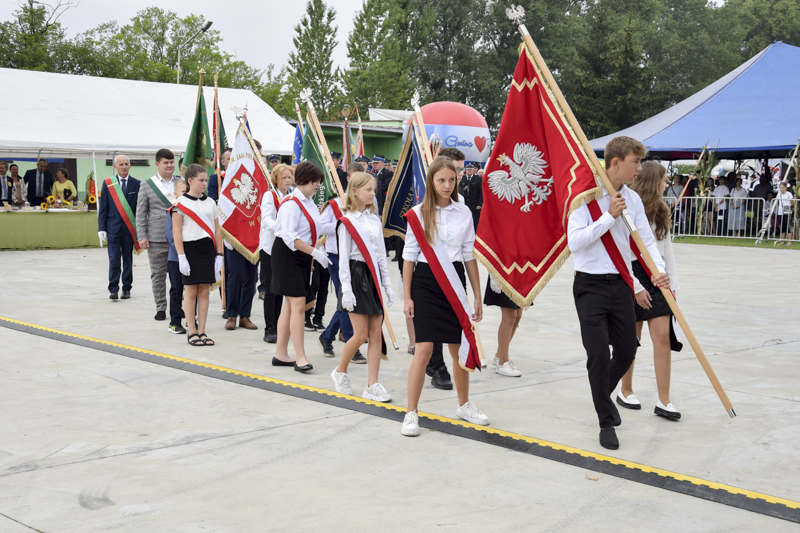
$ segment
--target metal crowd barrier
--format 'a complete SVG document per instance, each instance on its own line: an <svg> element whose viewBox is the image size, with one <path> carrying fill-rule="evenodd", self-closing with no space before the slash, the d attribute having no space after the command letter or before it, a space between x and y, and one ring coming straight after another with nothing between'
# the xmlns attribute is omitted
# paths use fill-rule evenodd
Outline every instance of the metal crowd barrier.
<svg viewBox="0 0 800 533"><path fill-rule="evenodd" d="M800 199L792 198L794 199L784 200L773 199L765 216L762 227L757 235L756 246L762 242L766 242L773 241L774 249L780 242L800 242ZM783 204L781 207L779 201Z"/></svg>
<svg viewBox="0 0 800 533"><path fill-rule="evenodd" d="M699 237L719 237L749 239L757 239L769 215L769 207L762 198L732 198L728 197L724 199L725 209L721 209L723 202L715 205L720 199L715 197L683 197L679 203L675 197L664 197L665 202L670 206L672 219L672 238Z"/></svg>

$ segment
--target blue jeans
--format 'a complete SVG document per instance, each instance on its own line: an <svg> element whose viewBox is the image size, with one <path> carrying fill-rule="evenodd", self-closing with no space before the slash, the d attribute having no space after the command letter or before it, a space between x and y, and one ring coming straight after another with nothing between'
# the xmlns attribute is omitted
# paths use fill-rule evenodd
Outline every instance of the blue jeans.
<svg viewBox="0 0 800 533"><path fill-rule="evenodd" d="M337 310L334 314L322 335L322 339L326 342L332 343L335 339L340 328L345 341L349 340L353 334L352 326L347 312ZM332 264L327 268L334 286L337 297L337 301L341 294L339 272L339 257L335 254L328 254L328 257Z"/></svg>

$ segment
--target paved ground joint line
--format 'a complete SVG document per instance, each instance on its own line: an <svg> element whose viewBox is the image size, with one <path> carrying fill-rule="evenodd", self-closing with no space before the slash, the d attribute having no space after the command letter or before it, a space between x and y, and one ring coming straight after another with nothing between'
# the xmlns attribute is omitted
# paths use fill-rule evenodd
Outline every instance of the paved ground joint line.
<svg viewBox="0 0 800 533"><path fill-rule="evenodd" d="M0 516L1 516L9 520L29 529L38 533L45 533L45 532L27 525L5 514L0 512Z"/></svg>
<svg viewBox="0 0 800 533"><path fill-rule="evenodd" d="M428 413L420 413L420 426L457 436L600 472L617 477L782 519L800 523L800 502L776 497L637 463L490 427L485 427ZM281 380L180 357L49 328L0 316L0 325L10 329L129 357L239 384L250 386L395 420L402 420L405 408L346 395L332 391ZM250 378L246 384L241 377ZM136 355L148 355L146 359Z"/></svg>

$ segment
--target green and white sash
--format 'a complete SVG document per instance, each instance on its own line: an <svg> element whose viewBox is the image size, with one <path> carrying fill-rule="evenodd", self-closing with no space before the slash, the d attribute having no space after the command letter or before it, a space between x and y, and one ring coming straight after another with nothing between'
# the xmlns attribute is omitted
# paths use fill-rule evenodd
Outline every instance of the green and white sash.
<svg viewBox="0 0 800 533"><path fill-rule="evenodd" d="M151 177L147 181L147 183L151 188L156 196L160 199L163 204L165 209L170 209L176 201L176 199L171 191L168 191L164 185L162 180L159 175Z"/></svg>

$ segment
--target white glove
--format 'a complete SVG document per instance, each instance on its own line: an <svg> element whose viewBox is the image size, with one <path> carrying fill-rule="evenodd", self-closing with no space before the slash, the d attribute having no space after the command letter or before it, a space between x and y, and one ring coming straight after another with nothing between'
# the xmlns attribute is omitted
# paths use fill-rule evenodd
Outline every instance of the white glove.
<svg viewBox="0 0 800 533"><path fill-rule="evenodd" d="M222 256L216 256L215 260L214 269L215 273L216 281L219 281L221 277L221 272L223 268L224 261Z"/></svg>
<svg viewBox="0 0 800 533"><path fill-rule="evenodd" d="M392 306L393 302L393 296L394 298L392 287L388 285L384 287L384 290L386 294L386 300L385 305L387 308Z"/></svg>
<svg viewBox="0 0 800 533"><path fill-rule="evenodd" d="M490 276L490 289L494 292L498 294L502 292L500 287L499 285L493 276Z"/></svg>
<svg viewBox="0 0 800 533"><path fill-rule="evenodd" d="M179 261L179 269L182 274L186 276L190 276L191 271L190 266L188 260L184 254L180 254L178 257Z"/></svg>
<svg viewBox="0 0 800 533"><path fill-rule="evenodd" d="M329 259L325 250L318 248L314 248L312 253L312 257L321 265L327 269L330 264L332 263Z"/></svg>
<svg viewBox="0 0 800 533"><path fill-rule="evenodd" d="M107 232L105 231L99 231L98 234L101 246L106 240L107 242Z"/></svg>
<svg viewBox="0 0 800 533"><path fill-rule="evenodd" d="M354 293L350 292L343 292L342 299L342 307L348 311L352 312L356 305L356 299Z"/></svg>

